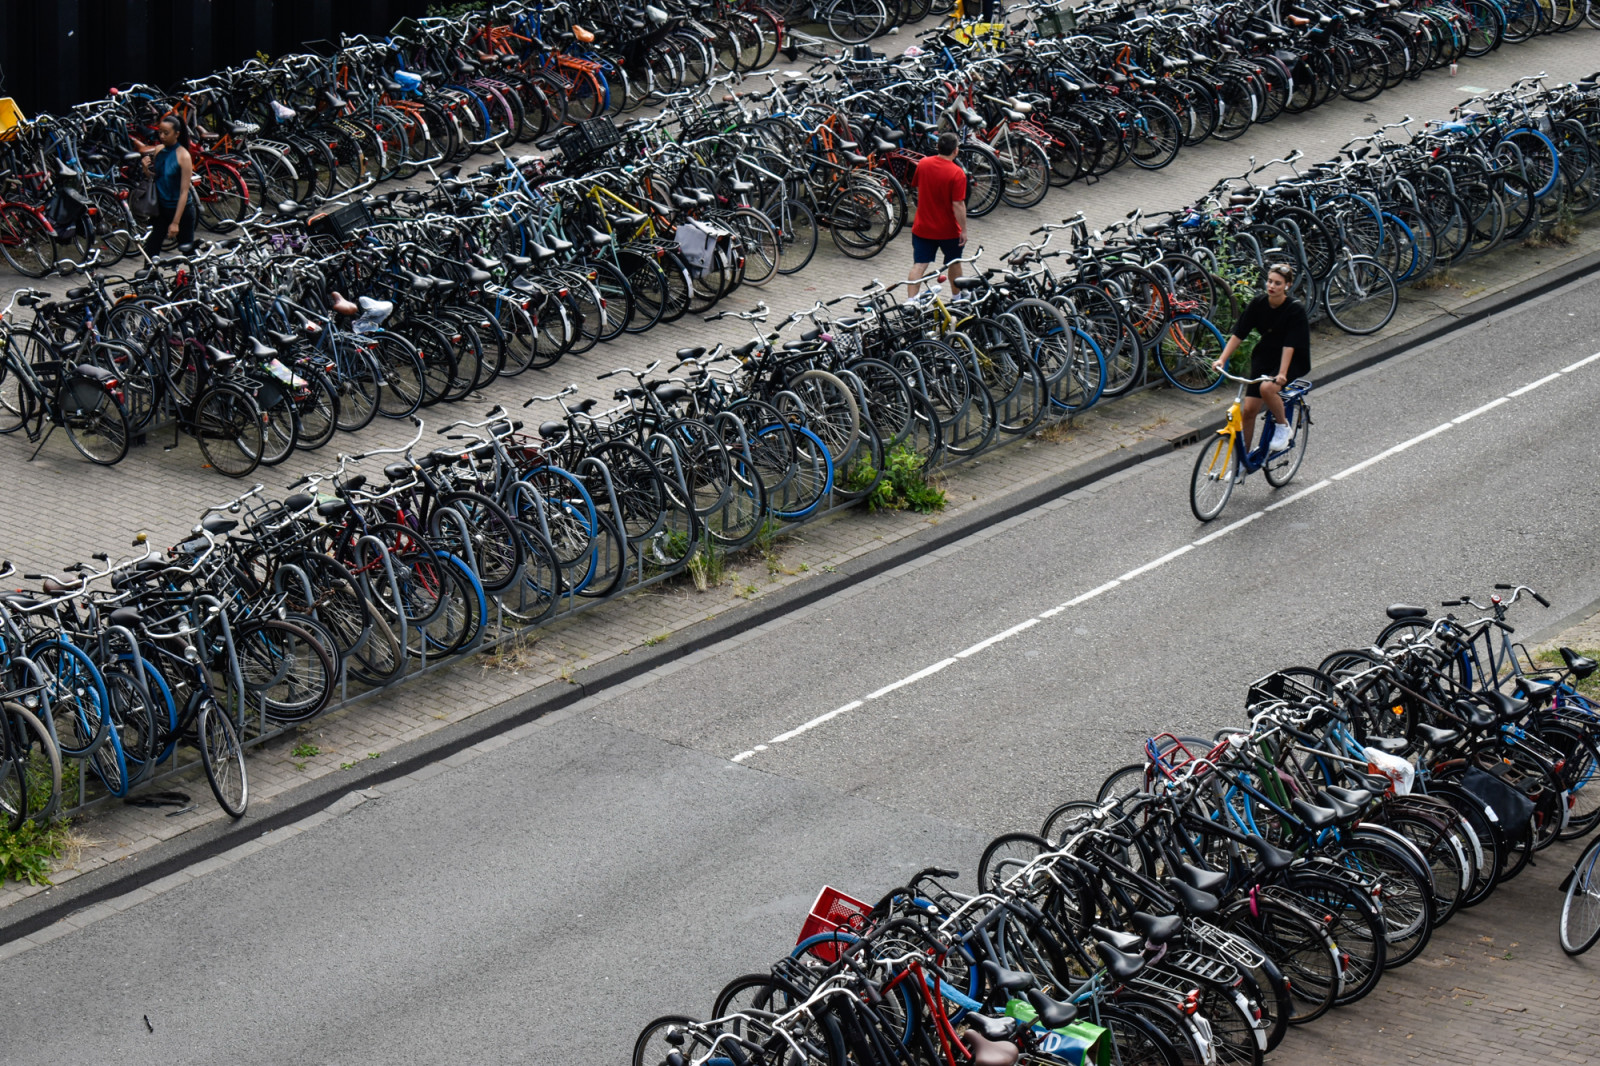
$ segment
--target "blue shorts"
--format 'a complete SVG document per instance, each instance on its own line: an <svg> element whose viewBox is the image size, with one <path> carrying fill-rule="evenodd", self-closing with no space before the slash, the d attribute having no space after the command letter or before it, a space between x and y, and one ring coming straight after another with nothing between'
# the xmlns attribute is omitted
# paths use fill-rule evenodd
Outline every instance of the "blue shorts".
<svg viewBox="0 0 1600 1066"><path fill-rule="evenodd" d="M937 253L942 251L945 263L962 256L963 243L959 238L943 239L926 238L912 234L913 262L917 264L934 264Z"/></svg>

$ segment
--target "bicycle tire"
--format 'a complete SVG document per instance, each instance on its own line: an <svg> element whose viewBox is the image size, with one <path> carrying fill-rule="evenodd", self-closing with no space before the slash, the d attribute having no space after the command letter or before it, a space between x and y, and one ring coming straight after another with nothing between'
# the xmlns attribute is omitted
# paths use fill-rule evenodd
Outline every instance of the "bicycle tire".
<svg viewBox="0 0 1600 1066"><path fill-rule="evenodd" d="M196 716L197 738L207 779L213 794L224 811L235 820L243 818L248 806L248 779L243 750L236 727L227 714L208 696Z"/></svg>
<svg viewBox="0 0 1600 1066"><path fill-rule="evenodd" d="M1190 500L1192 513L1200 522L1209 522L1221 514L1239 480L1242 458L1236 445L1237 438L1232 433L1219 433L1208 438L1197 455L1191 478Z"/></svg>

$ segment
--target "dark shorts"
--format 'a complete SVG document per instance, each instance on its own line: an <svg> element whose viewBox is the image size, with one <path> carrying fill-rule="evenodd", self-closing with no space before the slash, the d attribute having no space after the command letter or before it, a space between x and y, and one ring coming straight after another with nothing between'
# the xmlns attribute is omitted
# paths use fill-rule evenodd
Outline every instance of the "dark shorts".
<svg viewBox="0 0 1600 1066"><path fill-rule="evenodd" d="M963 246L960 238L940 239L926 238L912 234L913 262L917 264L934 264L937 253L942 251L945 263L961 257Z"/></svg>
<svg viewBox="0 0 1600 1066"><path fill-rule="evenodd" d="M1251 376L1276 375L1281 365L1281 348L1278 357L1273 359L1259 358L1252 354ZM1291 382L1309 373L1309 354L1297 350L1291 360L1286 380ZM1246 396L1260 398L1260 383L1251 383L1246 390Z"/></svg>

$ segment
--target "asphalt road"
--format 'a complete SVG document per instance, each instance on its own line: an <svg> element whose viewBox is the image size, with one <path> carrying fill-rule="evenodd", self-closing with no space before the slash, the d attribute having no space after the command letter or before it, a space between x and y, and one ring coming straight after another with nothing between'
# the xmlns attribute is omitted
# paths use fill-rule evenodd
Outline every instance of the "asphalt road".
<svg viewBox="0 0 1600 1066"><path fill-rule="evenodd" d="M1600 280L1588 280L1312 394L1316 422L1307 461L1290 493L1329 480L1323 488L1133 577L1129 573L1273 502L1273 490L1252 477L1212 528L1197 526L1185 503L1192 447L938 554L925 565L616 697L246 859L5 961L0 991L0 1063L534 1062L623 1062L639 1024L664 1011L703 1013L724 980L765 965L792 941L811 897L825 881L870 898L926 862L970 868L992 832L1033 827L1054 803L1090 792L1109 769L1135 759L1140 739L1158 729L1207 730L1234 720L1251 678L1371 638L1386 603L1484 591L1498 579L1534 584L1555 603L1546 622L1600 598L1592 414L1600 400L1600 360L1558 373L1600 347ZM867 696L1122 576L1122 583L885 695ZM1555 372L1556 379L1336 481L1333 475ZM771 739L856 700L864 703L781 743ZM1540 624L1533 606L1516 617L1529 632ZM1560 898L1544 891L1533 904L1555 910Z"/></svg>

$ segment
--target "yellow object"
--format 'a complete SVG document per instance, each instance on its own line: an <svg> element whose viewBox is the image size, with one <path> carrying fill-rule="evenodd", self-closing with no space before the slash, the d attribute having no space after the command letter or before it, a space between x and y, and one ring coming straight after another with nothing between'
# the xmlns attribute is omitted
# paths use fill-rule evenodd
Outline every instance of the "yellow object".
<svg viewBox="0 0 1600 1066"><path fill-rule="evenodd" d="M11 97L0 98L0 139L7 139L17 127L27 123L27 118Z"/></svg>
<svg viewBox="0 0 1600 1066"><path fill-rule="evenodd" d="M1006 23L975 23L970 26L957 28L951 34L955 39L966 44L976 37L987 37L997 40L1003 39L1007 28Z"/></svg>

